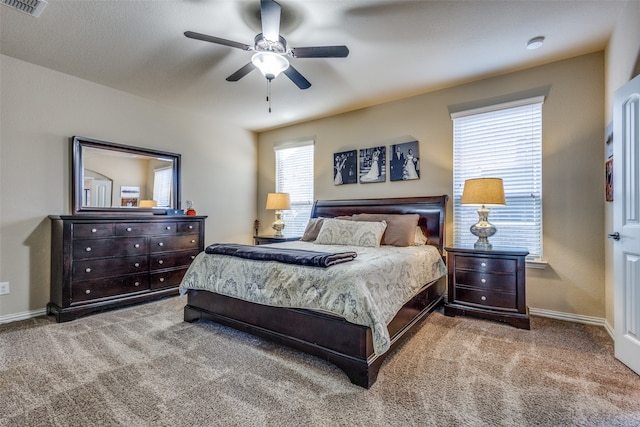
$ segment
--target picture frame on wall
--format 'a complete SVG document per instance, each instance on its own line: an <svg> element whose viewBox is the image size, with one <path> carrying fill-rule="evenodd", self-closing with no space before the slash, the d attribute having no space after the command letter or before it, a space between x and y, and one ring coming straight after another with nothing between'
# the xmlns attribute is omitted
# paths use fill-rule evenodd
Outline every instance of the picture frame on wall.
<svg viewBox="0 0 640 427"><path fill-rule="evenodd" d="M420 179L419 148L419 144L417 140L403 143L390 145L389 162L389 167L390 181L402 181Z"/></svg>
<svg viewBox="0 0 640 427"><path fill-rule="evenodd" d="M605 182L606 202L613 202L613 158L609 158L605 163Z"/></svg>
<svg viewBox="0 0 640 427"><path fill-rule="evenodd" d="M386 182L386 146L379 146L359 150L359 177L360 183L365 183Z"/></svg>
<svg viewBox="0 0 640 427"><path fill-rule="evenodd" d="M357 150L351 150L342 152L334 153L333 159L334 171L334 185L352 184L357 182Z"/></svg>

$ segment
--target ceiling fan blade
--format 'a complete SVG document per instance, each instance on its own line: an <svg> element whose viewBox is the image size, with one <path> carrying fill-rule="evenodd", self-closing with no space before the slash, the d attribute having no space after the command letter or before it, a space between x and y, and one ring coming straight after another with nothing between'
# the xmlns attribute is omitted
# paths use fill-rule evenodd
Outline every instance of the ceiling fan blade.
<svg viewBox="0 0 640 427"><path fill-rule="evenodd" d="M218 44L232 47L244 50L251 50L254 48L251 46L243 43L232 41L225 39L190 31L185 31L184 35L189 38L205 41Z"/></svg>
<svg viewBox="0 0 640 427"><path fill-rule="evenodd" d="M281 7L275 0L261 0L261 13L262 31L263 37L270 41L275 42L279 41L280 34L279 33L280 29Z"/></svg>
<svg viewBox="0 0 640 427"><path fill-rule="evenodd" d="M290 65L283 73L301 89L306 89L310 87L311 83L301 74L292 66Z"/></svg>
<svg viewBox="0 0 640 427"><path fill-rule="evenodd" d="M228 81L237 81L255 69L256 67L251 61L244 66L228 77L225 79Z"/></svg>
<svg viewBox="0 0 640 427"><path fill-rule="evenodd" d="M319 58L338 57L342 58L347 57L349 53L349 49L345 45L341 46L327 46L307 47L291 48L291 56L298 58Z"/></svg>

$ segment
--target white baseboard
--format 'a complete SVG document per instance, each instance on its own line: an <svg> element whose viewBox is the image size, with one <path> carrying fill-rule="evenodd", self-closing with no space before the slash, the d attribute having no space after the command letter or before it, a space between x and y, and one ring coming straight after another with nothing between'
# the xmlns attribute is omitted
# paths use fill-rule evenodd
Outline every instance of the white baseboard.
<svg viewBox="0 0 640 427"><path fill-rule="evenodd" d="M529 314L537 316L551 318L561 320L604 327L608 334L614 339L614 331L610 324L603 318L574 314L541 309L533 308L529 308Z"/></svg>
<svg viewBox="0 0 640 427"><path fill-rule="evenodd" d="M46 308L31 311L0 316L0 324L4 323L8 323L32 318L44 315L46 314Z"/></svg>

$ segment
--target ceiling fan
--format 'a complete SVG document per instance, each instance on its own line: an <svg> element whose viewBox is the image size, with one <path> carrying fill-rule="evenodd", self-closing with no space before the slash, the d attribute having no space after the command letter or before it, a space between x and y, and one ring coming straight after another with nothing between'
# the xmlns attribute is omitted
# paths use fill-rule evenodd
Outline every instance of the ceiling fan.
<svg viewBox="0 0 640 427"><path fill-rule="evenodd" d="M186 37L255 52L250 62L226 78L227 81L237 81L258 67L269 83L281 73L285 74L289 79L301 89L308 89L312 84L288 62L287 57L296 58L327 58L334 57L343 58L348 56L350 50L345 46L324 46L288 48L286 40L279 33L280 29L281 9L280 4L273 0L261 0L260 4L262 32L254 37L254 46L221 38L190 31L183 33Z"/></svg>

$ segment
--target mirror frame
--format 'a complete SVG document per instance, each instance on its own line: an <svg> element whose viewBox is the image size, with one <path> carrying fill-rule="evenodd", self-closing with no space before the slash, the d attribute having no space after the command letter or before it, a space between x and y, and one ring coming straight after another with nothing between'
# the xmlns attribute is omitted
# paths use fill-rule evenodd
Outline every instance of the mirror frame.
<svg viewBox="0 0 640 427"><path fill-rule="evenodd" d="M91 148L110 151L117 151L132 154L154 157L162 157L171 160L173 165L172 200L172 209L180 209L181 199L180 200L181 160L181 155L176 153L138 147L103 141L78 136L74 136L72 140L72 177L71 181L72 187L71 198L73 215L82 214L121 214L125 213L134 215L160 213L166 213L166 210L149 208L105 207L92 207L82 206L83 180L83 147Z"/></svg>

